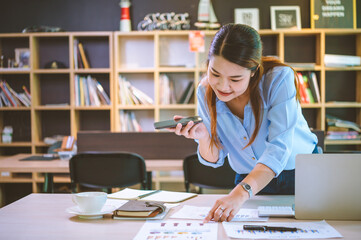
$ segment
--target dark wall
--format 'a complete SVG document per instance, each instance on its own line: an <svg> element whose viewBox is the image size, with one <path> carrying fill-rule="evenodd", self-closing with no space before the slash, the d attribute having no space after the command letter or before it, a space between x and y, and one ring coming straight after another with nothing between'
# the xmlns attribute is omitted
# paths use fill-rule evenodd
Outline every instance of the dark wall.
<svg viewBox="0 0 361 240"><path fill-rule="evenodd" d="M13 32L19 32L27 26L40 25L55 26L60 27L68 31L115 31L119 30L119 23L120 13L119 0L25 0L0 0L0 33ZM260 24L262 29L270 29L270 5L299 5L301 8L302 28L309 28L310 24L309 1L307 0L236 0L212 0L213 5L218 19L222 24L232 22L234 22L234 8L248 8L250 7L259 8L260 12ZM158 12L169 12L173 11L177 13L189 12L192 24L197 20L198 0L132 0L131 12L132 24L134 30L138 22L142 20L147 13Z"/></svg>
<svg viewBox="0 0 361 240"><path fill-rule="evenodd" d="M28 26L38 25L55 26L60 27L68 31L115 31L119 30L119 23L120 13L119 0L14 0L0 0L0 33L13 32L21 32L22 29ZM310 0L212 0L213 5L218 19L222 24L234 22L234 8L259 8L260 12L260 25L261 29L270 29L270 5L299 5L301 8L301 14L302 28L310 28ZM158 12L172 12L180 13L189 12L192 25L197 20L198 0L131 0L132 5L131 10L132 26L134 30L138 22L142 20L147 13ZM358 15L361 16L361 6L358 6ZM358 26L361 26L361 17L358 20Z"/></svg>

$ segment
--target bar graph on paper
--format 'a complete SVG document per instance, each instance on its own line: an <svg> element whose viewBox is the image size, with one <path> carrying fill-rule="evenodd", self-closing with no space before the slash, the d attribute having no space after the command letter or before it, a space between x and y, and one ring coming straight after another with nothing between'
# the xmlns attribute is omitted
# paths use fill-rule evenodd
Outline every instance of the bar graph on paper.
<svg viewBox="0 0 361 240"><path fill-rule="evenodd" d="M186 240L217 240L217 230L218 228L217 223L203 223L200 221L147 221L139 231L134 240L159 240L163 239Z"/></svg>
<svg viewBox="0 0 361 240"><path fill-rule="evenodd" d="M232 223L228 222L223 222L224 228L228 237L235 238L265 239L311 239L334 238L341 237L343 236L339 233L325 221L321 221L317 222L266 222L268 223L263 225L272 226L295 227L301 230L289 232L277 231L253 231L243 230L243 224ZM254 225L261 225L263 224L251 224Z"/></svg>

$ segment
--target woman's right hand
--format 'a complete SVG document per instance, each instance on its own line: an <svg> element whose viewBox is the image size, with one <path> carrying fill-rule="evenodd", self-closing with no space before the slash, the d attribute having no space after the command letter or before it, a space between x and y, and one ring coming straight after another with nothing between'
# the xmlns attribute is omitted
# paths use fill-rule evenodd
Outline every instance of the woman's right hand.
<svg viewBox="0 0 361 240"><path fill-rule="evenodd" d="M183 128L181 123L178 123L176 127L174 128L167 128L168 131L173 132L177 135L181 135L187 138L194 139L200 139L204 138L209 137L209 134L206 127L203 122L195 124L193 123L195 122L191 121L185 126ZM185 117L182 116L176 115L172 118L175 120L177 120Z"/></svg>

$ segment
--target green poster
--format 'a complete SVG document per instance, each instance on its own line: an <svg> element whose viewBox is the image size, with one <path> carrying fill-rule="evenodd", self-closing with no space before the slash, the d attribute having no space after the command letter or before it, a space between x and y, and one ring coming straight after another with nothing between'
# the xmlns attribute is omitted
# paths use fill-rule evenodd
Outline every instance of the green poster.
<svg viewBox="0 0 361 240"><path fill-rule="evenodd" d="M313 13L314 28L354 28L354 4L355 4L354 0L313 0L314 14Z"/></svg>

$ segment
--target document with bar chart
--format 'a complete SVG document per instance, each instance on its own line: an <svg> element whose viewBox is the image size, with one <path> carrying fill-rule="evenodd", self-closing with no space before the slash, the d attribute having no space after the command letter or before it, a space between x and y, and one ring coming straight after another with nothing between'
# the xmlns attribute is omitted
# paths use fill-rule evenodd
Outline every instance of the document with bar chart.
<svg viewBox="0 0 361 240"><path fill-rule="evenodd" d="M320 221L316 222L268 222L260 224L258 223L252 223L252 225L261 225L283 227L298 228L298 231L267 231L247 230L243 230L243 225L247 225L249 224L244 224L227 222L223 222L223 226L226 232L227 236L231 238L262 239L311 239L334 238L340 238L343 236L338 232L325 221Z"/></svg>
<svg viewBox="0 0 361 240"><path fill-rule="evenodd" d="M155 239L159 240L163 239L186 240L192 239L193 240L217 240L217 233L218 227L217 223L202 223L202 221L147 221L139 231L134 240L151 240Z"/></svg>

